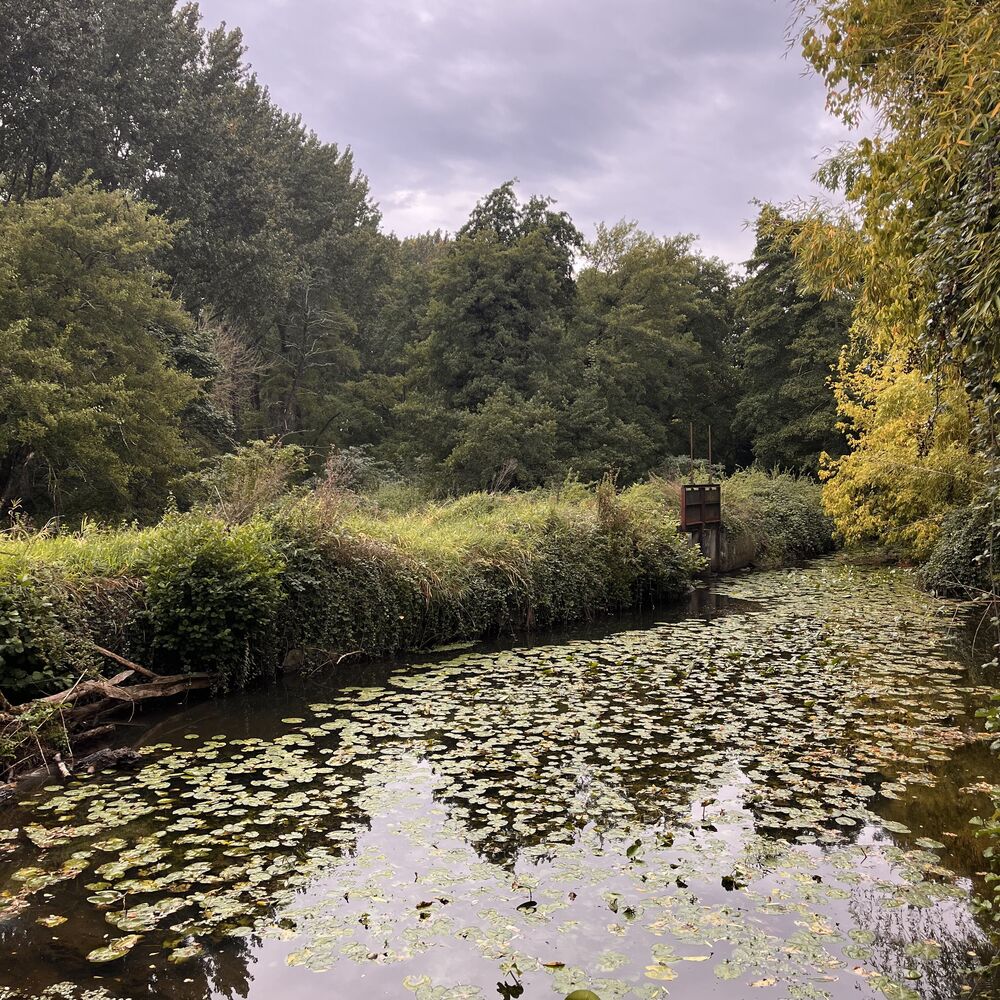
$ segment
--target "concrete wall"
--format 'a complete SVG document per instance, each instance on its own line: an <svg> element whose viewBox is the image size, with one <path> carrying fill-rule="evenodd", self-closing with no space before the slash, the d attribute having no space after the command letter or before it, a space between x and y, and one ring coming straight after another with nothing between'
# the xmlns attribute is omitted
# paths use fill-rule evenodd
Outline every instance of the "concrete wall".
<svg viewBox="0 0 1000 1000"><path fill-rule="evenodd" d="M709 571L713 573L723 573L737 570L752 564L757 554L752 539L730 535L723 526L714 526L687 533L692 543L699 546L702 552L710 561Z"/></svg>

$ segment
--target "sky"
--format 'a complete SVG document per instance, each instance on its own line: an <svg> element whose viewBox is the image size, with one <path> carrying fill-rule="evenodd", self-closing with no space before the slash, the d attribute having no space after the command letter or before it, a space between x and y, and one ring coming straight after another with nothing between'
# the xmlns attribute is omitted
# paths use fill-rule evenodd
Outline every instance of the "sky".
<svg viewBox="0 0 1000 1000"><path fill-rule="evenodd" d="M780 203L818 193L812 177L823 155L846 137L845 129L825 112L823 87L786 41L790 0L302 0L199 0L207 27L224 21L243 30L250 63L282 109L297 113L324 140L351 147L389 229L402 236L439 228L453 233L465 221L477 200L499 184L516 176L520 193L552 196L589 238L596 223L631 219L659 236L693 232L704 252L739 264L752 251L753 198Z"/></svg>

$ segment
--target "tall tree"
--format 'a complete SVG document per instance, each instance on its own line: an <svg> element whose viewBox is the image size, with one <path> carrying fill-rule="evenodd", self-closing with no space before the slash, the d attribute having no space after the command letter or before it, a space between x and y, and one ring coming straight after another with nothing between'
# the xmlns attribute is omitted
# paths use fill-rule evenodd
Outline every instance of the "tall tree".
<svg viewBox="0 0 1000 1000"><path fill-rule="evenodd" d="M558 361L576 296L573 275L574 254L582 245L582 238L566 213L553 211L550 199L534 197L521 204L510 181L500 186L479 203L457 236L434 275L431 303L428 308L422 366L431 392L440 393L448 405L473 411L498 391L505 390L527 397L539 390L547 370Z"/></svg>
<svg viewBox="0 0 1000 1000"><path fill-rule="evenodd" d="M187 4L176 10L173 0L146 0L139 4L124 0L6 0L0 7L0 37L4 38L5 56L0 63L0 191L6 200L49 196L58 177L71 184L89 173L106 186L140 190L148 179L169 167L183 119L175 114L181 103L187 77L202 48L196 6Z"/></svg>
<svg viewBox="0 0 1000 1000"><path fill-rule="evenodd" d="M540 434L554 444L553 407L565 380L567 332L575 311L574 257L583 239L565 212L555 212L549 199L533 197L521 203L511 180L493 191L477 205L468 222L445 248L431 273L431 297L421 324L423 338L411 351L412 365L394 413L396 425L407 429L407 440L398 455L414 465L439 464L449 486L465 488L490 486L504 467L507 485L536 486L553 466L555 452L539 447ZM470 440L481 440L495 420L505 431L486 448L470 447Z"/></svg>
<svg viewBox="0 0 1000 1000"><path fill-rule="evenodd" d="M782 221L776 209L764 205L758 219L755 251L747 266L748 277L736 293L741 330L734 348L741 389L736 411L736 423L749 440L753 458L763 466L816 472L823 452L835 457L843 453L847 442L838 429L835 396L830 384L837 361L849 338L852 299L849 293L841 290L827 300L803 287L789 239L777 233Z"/></svg>
<svg viewBox="0 0 1000 1000"><path fill-rule="evenodd" d="M661 240L639 230L635 223L622 222L612 227L602 226L587 252L592 265L580 274L580 320L574 336L582 366L579 392L575 394L572 410L578 429L575 464L593 474L593 458L605 466L614 465L630 478L647 474L666 458L688 452L689 424L696 424L701 442L711 424L720 458L731 445L729 430L735 382L726 347L732 335L732 277L726 265L695 253L692 238L684 236Z"/></svg>
<svg viewBox="0 0 1000 1000"><path fill-rule="evenodd" d="M437 265L446 258L451 238L439 230L401 239L390 237L387 241L389 278L382 289L378 302L378 316L372 325L362 361L365 370L385 374L400 374L409 363L408 355L423 336L423 325L433 294L433 281Z"/></svg>
<svg viewBox="0 0 1000 1000"><path fill-rule="evenodd" d="M171 478L195 458L184 431L183 414L199 396L199 382L170 364L173 341L191 325L180 304L169 296L152 262L157 252L167 247L172 235L169 223L152 213L151 206L85 184L59 197L5 206L0 212L0 410L0 508L20 499L29 513L101 511L105 516L155 513Z"/></svg>
<svg viewBox="0 0 1000 1000"><path fill-rule="evenodd" d="M897 506L900 475L924 480L908 494L921 497L921 550L925 552L932 531L950 505L977 493L986 499L1000 522L1000 242L997 238L1000 198L996 164L1000 145L999 0L833 0L821 3L801 0L799 24L804 55L827 85L829 108L852 125L866 112L872 120L871 135L832 158L820 175L845 193L852 213L814 212L796 223L795 248L810 283L824 293L855 284L860 288L853 326L855 344L853 372L869 389L860 397L850 394L851 373L845 373L842 413L852 426L852 452L829 467L828 497L845 535L855 527L851 507L868 505L867 536L897 535L900 521L914 514ZM965 425L964 463L954 464L955 432ZM899 422L897 382L909 401L905 434ZM926 379L933 391L904 393Z"/></svg>
<svg viewBox="0 0 1000 1000"><path fill-rule="evenodd" d="M364 337L377 316L377 291L387 278L386 244L378 229L380 215L369 199L367 180L355 171L352 154L307 134L292 147L286 177L288 213L281 221L287 228L291 244L289 280L284 295L275 304L272 330L264 331L266 347L274 363L262 386L271 429L297 442L322 447L337 439L329 435L344 383L358 373Z"/></svg>

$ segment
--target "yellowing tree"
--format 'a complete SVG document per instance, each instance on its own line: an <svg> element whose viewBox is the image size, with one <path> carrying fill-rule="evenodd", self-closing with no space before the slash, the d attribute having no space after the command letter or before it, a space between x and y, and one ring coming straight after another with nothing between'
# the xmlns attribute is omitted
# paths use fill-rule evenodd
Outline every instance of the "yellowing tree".
<svg viewBox="0 0 1000 1000"><path fill-rule="evenodd" d="M895 351L880 360L869 356L857 367L842 358L835 387L837 403L852 449L840 459L823 455L820 475L826 482L823 500L842 537L850 543L878 542L921 560L928 556L937 538L942 519L952 508L969 504L982 488L983 460L969 454L972 415L964 389L951 377L930 380L909 364L905 352Z"/></svg>
<svg viewBox="0 0 1000 1000"><path fill-rule="evenodd" d="M1000 470L1000 106L1000 2L996 0L802 0L799 23L803 53L827 84L829 108L849 123L857 123L867 109L873 115L873 134L831 159L821 176L845 192L849 208L843 213L814 212L791 238L811 286L827 293L846 285L858 288L851 363L842 362L837 402L854 445L852 455L828 466L827 501L843 536L876 538L925 555L945 511L976 493L994 497Z"/></svg>

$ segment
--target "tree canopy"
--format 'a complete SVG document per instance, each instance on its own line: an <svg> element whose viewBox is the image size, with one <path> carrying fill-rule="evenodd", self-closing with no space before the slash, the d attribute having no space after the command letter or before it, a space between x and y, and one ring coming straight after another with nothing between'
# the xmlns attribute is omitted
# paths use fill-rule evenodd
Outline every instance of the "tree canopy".
<svg viewBox="0 0 1000 1000"><path fill-rule="evenodd" d="M800 5L800 35L804 55L828 85L828 106L848 123L857 123L866 107L873 116L873 134L838 153L821 172L826 182L845 191L847 212L815 211L801 219L793 243L811 286L827 295L844 286L859 287L853 325L854 363L842 376L839 398L852 438L852 455L830 466L828 496L844 535L852 535L852 510L865 500L870 512L867 537L876 540L894 537L895 525L911 520L897 500L897 476L915 472L922 479L922 515L934 511L933 524L958 498L995 495L1000 475L1000 246L997 236L1000 196L996 170L1000 121L1000 35L996 32L1000 3L980 0L837 0ZM930 391L917 391L922 380L930 382ZM910 417L901 421L899 400Z"/></svg>
<svg viewBox="0 0 1000 1000"><path fill-rule="evenodd" d="M836 403L830 380L843 348L847 345L852 305L850 294L840 290L827 300L804 287L788 237L780 234L781 214L771 206L764 206L758 219L755 251L747 266L747 278L737 291L737 308L740 320L735 352L741 390L735 413L736 424L749 441L753 459L765 466L814 471L822 454L839 458L847 444L837 425Z"/></svg>
<svg viewBox="0 0 1000 1000"><path fill-rule="evenodd" d="M730 467L754 461L815 474L822 455L832 508L859 506L859 490L890 489L892 474L874 476L871 464L922 466L942 485L962 426L972 452L990 437L993 269L976 272L971 261L992 252L991 151L997 118L986 96L989 52L974 5L955 4L935 34L903 5L835 3L803 10L802 37L809 58L837 92L834 108L850 118L875 87L885 135L839 155L823 170L827 180L844 182L859 215L791 218L765 208L747 274L699 251L694 236L649 234L633 221L599 225L591 240L545 195L522 195L511 180L483 196L457 234L388 235L351 150L321 139L277 104L248 66L239 30L206 28L194 3L55 0L44 9L14 0L0 8L10 56L0 68L0 197L11 244L4 254L6 366L19 380L4 387L4 495L39 516L73 509L114 516L135 514L143 465L126 444L150 436L149 504L161 502L173 478L207 456L272 436L301 449L316 473L332 449L348 449L435 492L540 485L574 474L595 481L611 468L626 482L685 465L692 425L701 458L711 429L716 460ZM85 329L65 304L95 277L75 264L25 265L61 238L76 247L90 224L106 245L101 260L119 284ZM936 112L907 110L906 81L937 70L958 87L953 47L967 40L978 118L957 98L931 94ZM915 488L930 526L956 497L974 496L985 465L962 462L963 483L945 492ZM74 390L73 403L40 387L70 384L90 363L75 345L102 342L101 385ZM142 413L99 396L141 378L161 380ZM110 303L141 275L148 291L146 312L113 323ZM878 67L859 54L882 30L894 45ZM854 522L877 535L885 502ZM947 162L916 168L951 136ZM884 395L875 388L898 378L915 392ZM938 373L935 392L916 391L920 378ZM853 342L841 356L854 293ZM904 452L883 460L906 425ZM889 401L906 399L906 421Z"/></svg>
<svg viewBox="0 0 1000 1000"><path fill-rule="evenodd" d="M19 498L30 505L41 493L69 512L104 510L126 513L157 513L171 479L191 463L193 455L184 417L201 392L198 380L169 362L171 344L190 329L191 320L166 290L152 259L170 244L172 227L147 204L85 184L64 196L5 206L0 212L0 419L0 494L5 504Z"/></svg>

